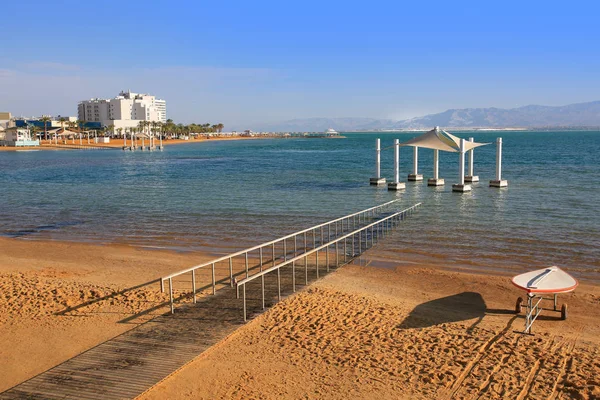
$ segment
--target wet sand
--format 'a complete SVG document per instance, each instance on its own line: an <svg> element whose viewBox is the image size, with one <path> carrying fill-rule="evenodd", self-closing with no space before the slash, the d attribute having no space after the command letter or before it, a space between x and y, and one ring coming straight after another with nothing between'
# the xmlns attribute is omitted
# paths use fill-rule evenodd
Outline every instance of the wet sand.
<svg viewBox="0 0 600 400"><path fill-rule="evenodd" d="M575 293L558 297L569 304L570 314L567 321L560 321L556 313L546 311L534 327L535 336L522 335L523 317L514 315L514 302L522 293L510 284L509 276L476 274L445 270L399 259L398 266L375 267L364 257L358 264L345 266L288 298L240 328L144 394L145 399L182 398L340 398L576 398L591 399L600 397L600 287L583 282ZM167 311L155 278L211 258L203 254L139 249L127 246L0 239L0 360L0 391L5 390L78 354ZM377 247L366 254L377 256Z"/></svg>

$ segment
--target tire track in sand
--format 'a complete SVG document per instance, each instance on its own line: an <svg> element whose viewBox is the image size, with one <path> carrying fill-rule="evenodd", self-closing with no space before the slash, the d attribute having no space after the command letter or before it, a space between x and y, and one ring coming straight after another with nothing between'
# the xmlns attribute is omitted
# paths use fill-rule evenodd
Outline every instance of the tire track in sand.
<svg viewBox="0 0 600 400"><path fill-rule="evenodd" d="M517 400L521 400L525 399L528 395L538 375L543 368L545 360L538 358L535 362L528 375L524 385L516 399ZM544 352L548 352L554 353L554 351L560 348L564 345L565 341L563 338L556 342L556 337L553 336L548 342L546 346L543 349Z"/></svg>
<svg viewBox="0 0 600 400"><path fill-rule="evenodd" d="M577 331L576 336L568 344L567 350L562 354L564 358L563 359L556 379L553 384L552 391L548 399L552 400L557 398L559 394L558 389L558 385L566 380L568 368L566 367L573 364L574 360L573 354L578 340L583 330L583 327L580 327Z"/></svg>
<svg viewBox="0 0 600 400"><path fill-rule="evenodd" d="M499 332L488 340L485 344L481 346L476 355L466 366L462 373L458 377L449 389L450 391L447 396L442 397L448 399L452 399L461 387L464 381L471 372L491 348L503 337L508 333L513 323L517 318L517 316L513 316L509 321L505 327Z"/></svg>
<svg viewBox="0 0 600 400"><path fill-rule="evenodd" d="M516 336L510 345L511 351L504 353L500 362L495 364L490 373L483 383L479 387L480 390L478 398L480 398L485 395L489 391L497 372L508 365L508 360L515 355L514 348L518 342L520 338Z"/></svg>

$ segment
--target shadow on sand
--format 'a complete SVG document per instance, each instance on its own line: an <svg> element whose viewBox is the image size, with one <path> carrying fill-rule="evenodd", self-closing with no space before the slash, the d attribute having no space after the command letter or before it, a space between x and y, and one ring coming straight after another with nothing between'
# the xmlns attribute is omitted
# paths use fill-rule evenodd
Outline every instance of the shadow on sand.
<svg viewBox="0 0 600 400"><path fill-rule="evenodd" d="M469 329L472 329L478 325L486 314L515 314L514 310L508 310L488 309L484 300L480 293L472 292L464 292L457 294L437 299L421 304L414 308L406 319L396 327L400 329L424 328L446 323L465 321L473 319L477 319Z"/></svg>

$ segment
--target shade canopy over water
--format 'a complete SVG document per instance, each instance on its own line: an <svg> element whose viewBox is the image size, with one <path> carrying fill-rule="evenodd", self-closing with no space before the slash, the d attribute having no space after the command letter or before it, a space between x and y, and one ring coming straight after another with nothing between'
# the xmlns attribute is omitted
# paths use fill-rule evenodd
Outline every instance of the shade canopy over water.
<svg viewBox="0 0 600 400"><path fill-rule="evenodd" d="M449 133L437 127L417 137L400 144L400 146L410 146L450 152L460 152L460 138ZM489 144L490 143L481 143L466 141L464 150L467 151L477 147Z"/></svg>

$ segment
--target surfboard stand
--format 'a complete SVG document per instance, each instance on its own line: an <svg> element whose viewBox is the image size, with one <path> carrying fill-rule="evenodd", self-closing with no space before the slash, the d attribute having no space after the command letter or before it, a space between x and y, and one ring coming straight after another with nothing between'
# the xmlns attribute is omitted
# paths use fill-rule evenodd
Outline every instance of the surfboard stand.
<svg viewBox="0 0 600 400"><path fill-rule="evenodd" d="M548 308L542 308L541 303L544 301L550 301L553 303L553 307L552 311L559 311L557 298L558 294L554 294L550 297L528 293L527 296L525 323L525 328L524 333L532 335L531 329L534 322L538 317L542 310L551 310ZM515 312L519 315L522 311L524 301L522 297L519 297L516 303ZM561 307L560 311L562 320L567 320L567 305L565 302Z"/></svg>
<svg viewBox="0 0 600 400"><path fill-rule="evenodd" d="M572 292L578 286L578 282L574 278L564 271L554 265L553 267L533 271L518 275L512 279L512 283L519 288L526 291L527 297L524 333L531 334L533 324L543 310L560 312L562 321L567 319L567 304L563 304L559 311L557 298L558 294ZM516 314L522 313L524 303L524 298L520 297L516 301L515 310ZM552 309L548 307L542 308L542 301L551 301L553 306Z"/></svg>

